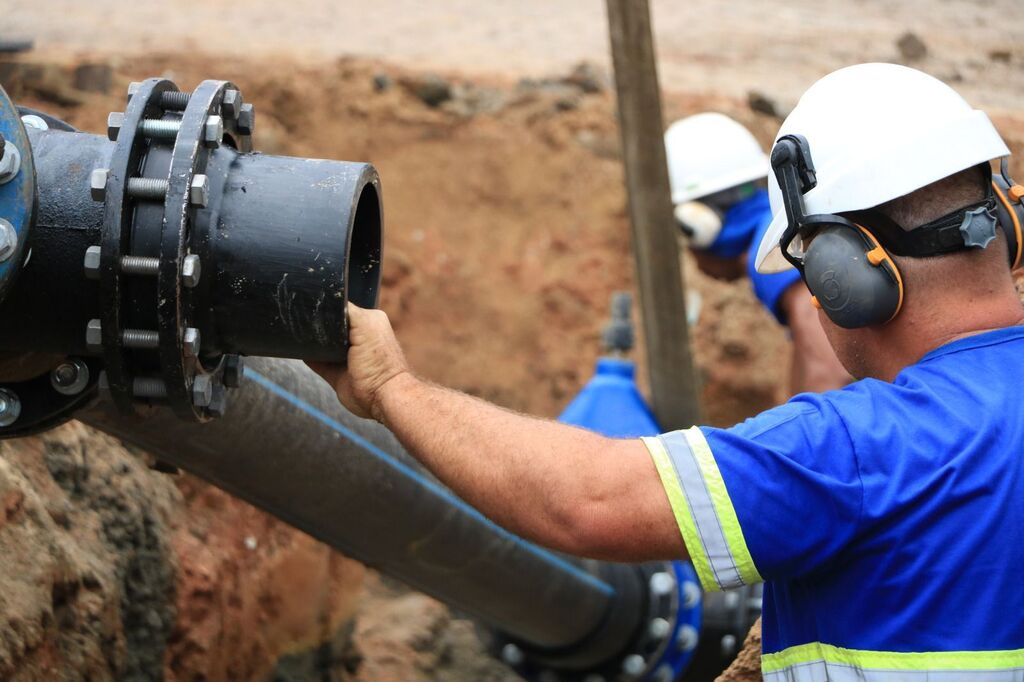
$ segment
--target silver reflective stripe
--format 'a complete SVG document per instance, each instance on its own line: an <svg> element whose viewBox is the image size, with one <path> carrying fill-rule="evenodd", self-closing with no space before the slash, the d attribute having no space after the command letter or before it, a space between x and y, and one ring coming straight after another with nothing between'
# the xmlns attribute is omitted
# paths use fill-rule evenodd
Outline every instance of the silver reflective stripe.
<svg viewBox="0 0 1024 682"><path fill-rule="evenodd" d="M814 661L793 665L781 670L763 673L763 679L767 682L945 682L1024 682L1024 667L995 670L878 670L821 661Z"/></svg>
<svg viewBox="0 0 1024 682"><path fill-rule="evenodd" d="M679 482L690 507L693 519L715 578L721 588L725 589L745 585L733 558L702 473L692 450L682 430L660 435L659 437L673 464Z"/></svg>

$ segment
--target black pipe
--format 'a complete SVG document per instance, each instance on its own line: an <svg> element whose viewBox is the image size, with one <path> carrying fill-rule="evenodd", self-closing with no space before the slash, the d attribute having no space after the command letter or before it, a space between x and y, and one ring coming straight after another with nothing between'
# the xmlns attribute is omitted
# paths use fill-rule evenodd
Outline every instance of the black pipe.
<svg viewBox="0 0 1024 682"><path fill-rule="evenodd" d="M300 362L252 358L242 388L232 394L232 407L222 419L206 424L187 423L164 411L142 420L122 417L105 401L77 414L80 420L142 448L225 489L353 557L486 622L531 646L551 650L570 649L599 636L604 646L586 657L591 660L608 658L627 642L643 609L637 602L625 603L620 590L565 559L527 543L497 526L423 473L384 428L346 413L328 387ZM609 642L603 632L609 625L626 630Z"/></svg>
<svg viewBox="0 0 1024 682"><path fill-rule="evenodd" d="M208 205L196 211L190 240L204 267L197 287L187 292L205 356L234 353L342 361L346 336L344 306L346 298L368 308L376 304L381 260L381 202L378 176L370 164L243 154L224 144L212 152L206 171L210 184ZM99 244L105 206L90 196L90 176L94 169L109 167L114 144L99 136L74 132L29 129L36 164L39 210L31 242L32 256L0 307L0 351L85 354L87 321L101 317L98 282L86 278L82 263L88 247ZM125 296L130 305L124 315L132 328L157 329L155 278L128 279ZM133 256L158 256L162 204L139 202L135 208ZM146 168L167 167L170 151L155 145L148 154Z"/></svg>

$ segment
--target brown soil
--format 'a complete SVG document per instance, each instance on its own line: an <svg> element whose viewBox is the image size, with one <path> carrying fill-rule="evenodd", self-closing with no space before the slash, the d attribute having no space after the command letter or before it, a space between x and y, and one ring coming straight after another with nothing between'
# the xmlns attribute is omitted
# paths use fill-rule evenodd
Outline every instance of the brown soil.
<svg viewBox="0 0 1024 682"><path fill-rule="evenodd" d="M629 236L611 95L557 84L514 85L506 76L455 80L455 98L435 109L414 95L421 77L401 68L352 58L319 63L241 59L230 61L167 53L120 60L104 93L82 92L65 64L8 69L2 81L20 102L61 115L84 130L101 131L109 111L120 110L127 81L165 73L186 89L205 77L232 78L257 107L256 147L268 153L373 161L382 172L387 220L383 306L391 314L414 367L430 378L516 409L553 417L590 375L611 292L633 288ZM503 680L511 677L482 652L471 625L431 600L370 578L370 589L357 597L363 570L307 537L190 477L171 478L149 471L139 458L77 425L45 437L0 446L0 677L213 679ZM788 346L783 333L758 306L745 282L722 284L701 276L686 258L688 284L704 299L695 338L707 422L731 424L784 399ZM734 115L767 141L779 120L750 110L742 93L719 95L669 95L665 104L668 118L713 108ZM1017 113L1002 111L996 121L1015 149L1024 145L1024 125ZM373 81L382 74L392 85L379 91Z"/></svg>

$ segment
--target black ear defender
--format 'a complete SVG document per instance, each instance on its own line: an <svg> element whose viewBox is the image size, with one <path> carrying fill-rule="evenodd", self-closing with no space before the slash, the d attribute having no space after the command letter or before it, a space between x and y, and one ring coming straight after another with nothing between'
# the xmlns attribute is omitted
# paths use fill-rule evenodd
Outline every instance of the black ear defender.
<svg viewBox="0 0 1024 682"><path fill-rule="evenodd" d="M780 241L780 247L785 258L799 270L813 297L812 301L838 326L851 329L887 323L899 313L904 297L903 281L897 266L887 251L869 230L835 214L806 215L802 196L816 185L816 177L808 143L802 135L788 135L779 139L772 151L771 162L781 190L789 224Z"/></svg>
<svg viewBox="0 0 1024 682"><path fill-rule="evenodd" d="M1010 178L1008 168L1008 159L1002 158L1000 165L1000 173L992 177L992 187L997 199L996 207L998 216L998 221L1007 241L1011 269L1017 269L1021 264L1024 241L1022 237L1022 227L1024 223L1024 186L1017 184Z"/></svg>

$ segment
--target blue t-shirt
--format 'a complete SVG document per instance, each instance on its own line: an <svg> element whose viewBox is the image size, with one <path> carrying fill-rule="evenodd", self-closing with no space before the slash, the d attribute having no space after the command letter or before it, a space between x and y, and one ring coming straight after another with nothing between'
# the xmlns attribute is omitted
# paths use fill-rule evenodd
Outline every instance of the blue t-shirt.
<svg viewBox="0 0 1024 682"><path fill-rule="evenodd" d="M946 670L941 679L1024 679L1024 591L1020 576L1024 558L1024 413L1018 400L1024 385L1024 327L1011 327L968 337L942 346L901 372L892 383L866 379L827 394L804 394L729 429L702 427L646 440L705 589L720 589L764 580L763 668L768 679L913 679Z"/></svg>

